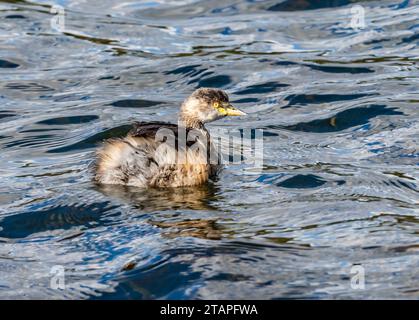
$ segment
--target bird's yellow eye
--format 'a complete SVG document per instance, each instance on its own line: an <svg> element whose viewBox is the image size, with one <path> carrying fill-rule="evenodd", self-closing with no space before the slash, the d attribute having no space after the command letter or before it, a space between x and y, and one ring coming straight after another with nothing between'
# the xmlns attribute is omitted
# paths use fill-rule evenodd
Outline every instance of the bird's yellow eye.
<svg viewBox="0 0 419 320"><path fill-rule="evenodd" d="M214 108L218 108L219 106L219 102L214 102L213 106Z"/></svg>

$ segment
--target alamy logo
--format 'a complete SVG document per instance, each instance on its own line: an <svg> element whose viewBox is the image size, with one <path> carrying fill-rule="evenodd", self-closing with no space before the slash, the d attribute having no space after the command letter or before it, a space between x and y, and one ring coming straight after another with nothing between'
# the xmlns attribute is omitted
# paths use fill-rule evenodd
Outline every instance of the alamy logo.
<svg viewBox="0 0 419 320"><path fill-rule="evenodd" d="M350 24L350 28L354 29L355 30L363 29L366 27L365 20L365 9L363 6L359 5L353 5L350 10L352 15Z"/></svg>
<svg viewBox="0 0 419 320"><path fill-rule="evenodd" d="M353 274L355 275L351 277L351 288L355 290L361 290L365 289L365 270L363 266L359 265L355 265L354 267L353 265L350 271L351 274Z"/></svg>
<svg viewBox="0 0 419 320"><path fill-rule="evenodd" d="M55 15L51 18L50 25L52 29L59 32L63 32L65 28L65 8L59 5L53 5L50 10L50 13Z"/></svg>
<svg viewBox="0 0 419 320"><path fill-rule="evenodd" d="M64 266L60 265L56 265L51 268L50 273L52 276L50 280L50 287L55 290L64 290L65 288L65 271Z"/></svg>

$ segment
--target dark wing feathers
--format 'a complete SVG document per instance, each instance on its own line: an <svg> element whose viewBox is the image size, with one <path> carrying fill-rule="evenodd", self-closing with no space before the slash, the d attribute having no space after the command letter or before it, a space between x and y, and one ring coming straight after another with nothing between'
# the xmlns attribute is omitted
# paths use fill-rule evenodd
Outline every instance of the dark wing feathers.
<svg viewBox="0 0 419 320"><path fill-rule="evenodd" d="M159 129L165 128L169 129L173 131L175 135L177 135L178 127L176 124L161 122L153 121L155 122L136 122L133 127L129 133L129 135L135 137L154 138Z"/></svg>
<svg viewBox="0 0 419 320"><path fill-rule="evenodd" d="M128 133L133 137L139 137L155 139L156 133L161 129L166 129L172 130L175 138L175 147L177 150L179 143L179 128L177 124L168 123L164 122L159 122L156 121L152 122L135 122L133 129ZM190 147L197 141L195 140L192 141L187 139L186 144L187 147ZM194 129L186 128L186 137L188 137L189 132ZM207 140L208 144L211 141Z"/></svg>

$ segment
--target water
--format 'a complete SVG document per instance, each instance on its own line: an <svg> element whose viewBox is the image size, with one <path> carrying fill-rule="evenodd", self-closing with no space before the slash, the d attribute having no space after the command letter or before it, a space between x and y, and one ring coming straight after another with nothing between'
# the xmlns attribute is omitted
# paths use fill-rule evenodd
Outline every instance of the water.
<svg viewBox="0 0 419 320"><path fill-rule="evenodd" d="M365 28L352 28L360 25L351 13L352 1L164 1L56 1L65 9L64 30L61 17L51 13L52 1L9 1L0 1L0 176L0 298L165 299L272 298L419 298L419 196L418 192L419 136L418 55L419 1L357 1L365 10ZM106 138L125 134L134 120L175 121L180 101L201 85L227 89L236 105L250 115L239 119L224 119L209 125L213 129L264 129L264 163L261 171L247 164L228 164L217 181L203 187L161 191L119 187L95 187L90 169L96 145ZM351 268L360 265L365 269L365 290L351 288ZM54 289L61 279L55 270L64 270L65 290Z"/></svg>

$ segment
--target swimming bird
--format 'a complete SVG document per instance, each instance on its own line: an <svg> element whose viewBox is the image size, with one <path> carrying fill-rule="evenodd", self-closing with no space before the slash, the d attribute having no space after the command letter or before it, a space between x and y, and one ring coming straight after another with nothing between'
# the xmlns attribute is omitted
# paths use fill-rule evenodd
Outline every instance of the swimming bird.
<svg viewBox="0 0 419 320"><path fill-rule="evenodd" d="M161 122L137 122L131 131L123 138L108 139L97 153L95 181L100 184L117 184L140 187L176 187L201 185L211 179L215 178L221 167L218 153L211 140L209 132L205 127L206 123L228 116L240 116L246 114L231 105L227 93L222 90L211 88L201 88L194 91L181 105L177 124Z"/></svg>

